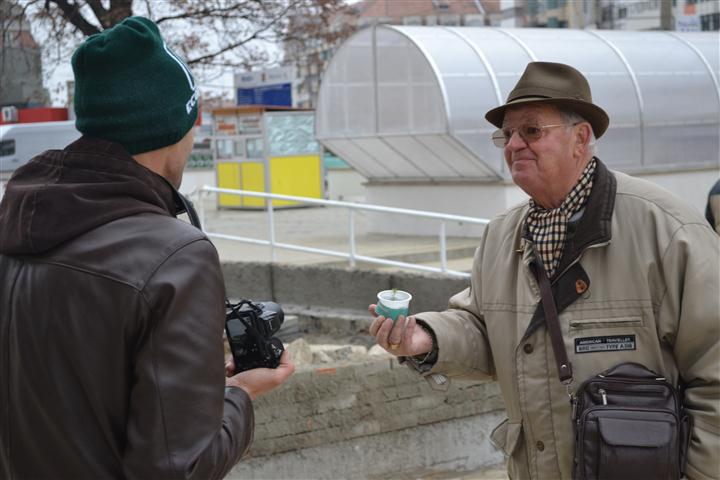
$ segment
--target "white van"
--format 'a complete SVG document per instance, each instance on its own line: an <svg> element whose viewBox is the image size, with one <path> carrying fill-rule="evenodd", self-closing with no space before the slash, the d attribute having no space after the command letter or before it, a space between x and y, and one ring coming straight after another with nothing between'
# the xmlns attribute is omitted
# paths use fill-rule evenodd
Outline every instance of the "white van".
<svg viewBox="0 0 720 480"><path fill-rule="evenodd" d="M44 122L0 125L0 173L13 171L41 152L51 149L61 149L80 137L81 133L76 130L74 120L69 121Z"/></svg>

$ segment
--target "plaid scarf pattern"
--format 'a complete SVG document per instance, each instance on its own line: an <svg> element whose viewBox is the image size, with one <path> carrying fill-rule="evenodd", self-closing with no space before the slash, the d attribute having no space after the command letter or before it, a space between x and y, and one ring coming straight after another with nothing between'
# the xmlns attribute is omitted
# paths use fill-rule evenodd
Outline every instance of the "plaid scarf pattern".
<svg viewBox="0 0 720 480"><path fill-rule="evenodd" d="M577 183L566 197L562 204L554 209L545 209L531 199L529 201L530 211L526 220L526 224L530 238L533 242L549 278L553 278L562 255L566 238L567 226L570 218L584 207L592 189L594 173L596 168L596 161L593 157L586 167Z"/></svg>

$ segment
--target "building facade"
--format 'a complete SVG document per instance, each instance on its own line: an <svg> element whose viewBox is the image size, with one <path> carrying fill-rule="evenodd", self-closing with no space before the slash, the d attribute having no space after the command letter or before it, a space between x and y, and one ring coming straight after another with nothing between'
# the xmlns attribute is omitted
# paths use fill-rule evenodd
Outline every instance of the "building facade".
<svg viewBox="0 0 720 480"><path fill-rule="evenodd" d="M49 95L43 87L41 59L41 50L31 33L29 23L23 14L22 8L9 2L0 2L0 106L13 106L21 108L43 105L49 103Z"/></svg>

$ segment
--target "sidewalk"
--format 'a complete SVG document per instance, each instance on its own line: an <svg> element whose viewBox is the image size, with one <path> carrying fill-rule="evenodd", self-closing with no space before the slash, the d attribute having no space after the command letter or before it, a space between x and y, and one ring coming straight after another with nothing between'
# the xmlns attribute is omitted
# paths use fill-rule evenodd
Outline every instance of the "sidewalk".
<svg viewBox="0 0 720 480"><path fill-rule="evenodd" d="M348 209L337 207L311 206L305 207L278 209L274 211L275 239L278 242L350 253L349 228L349 214ZM436 267L440 266L439 236L422 236L372 233L368 232L368 217L365 212L355 211L354 220L356 254L403 261ZM217 209L211 196L205 202L204 231L264 240L269 238L267 210L241 210ZM213 238L213 242L217 247L221 261L250 261L269 262L271 258L270 246L259 245L223 239ZM446 237L447 265L449 269L469 272L472 265L472 257L479 242L479 238ZM275 262L300 265L321 264L349 266L349 261L339 257L275 248ZM398 268L364 263L357 266L386 270L393 270ZM417 219L421 222L430 220Z"/></svg>

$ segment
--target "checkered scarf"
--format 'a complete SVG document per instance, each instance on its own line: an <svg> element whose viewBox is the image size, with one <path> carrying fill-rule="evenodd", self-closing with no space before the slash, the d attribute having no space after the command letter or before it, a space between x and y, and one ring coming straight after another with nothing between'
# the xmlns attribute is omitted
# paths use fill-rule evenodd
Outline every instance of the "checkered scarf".
<svg viewBox="0 0 720 480"><path fill-rule="evenodd" d="M586 167L577 183L566 197L562 204L557 208L548 210L539 205L530 198L530 211L526 220L528 231L547 273L548 277L552 278L562 256L566 235L568 221L572 216L583 208L592 189L594 172L596 167L596 162L594 157Z"/></svg>

